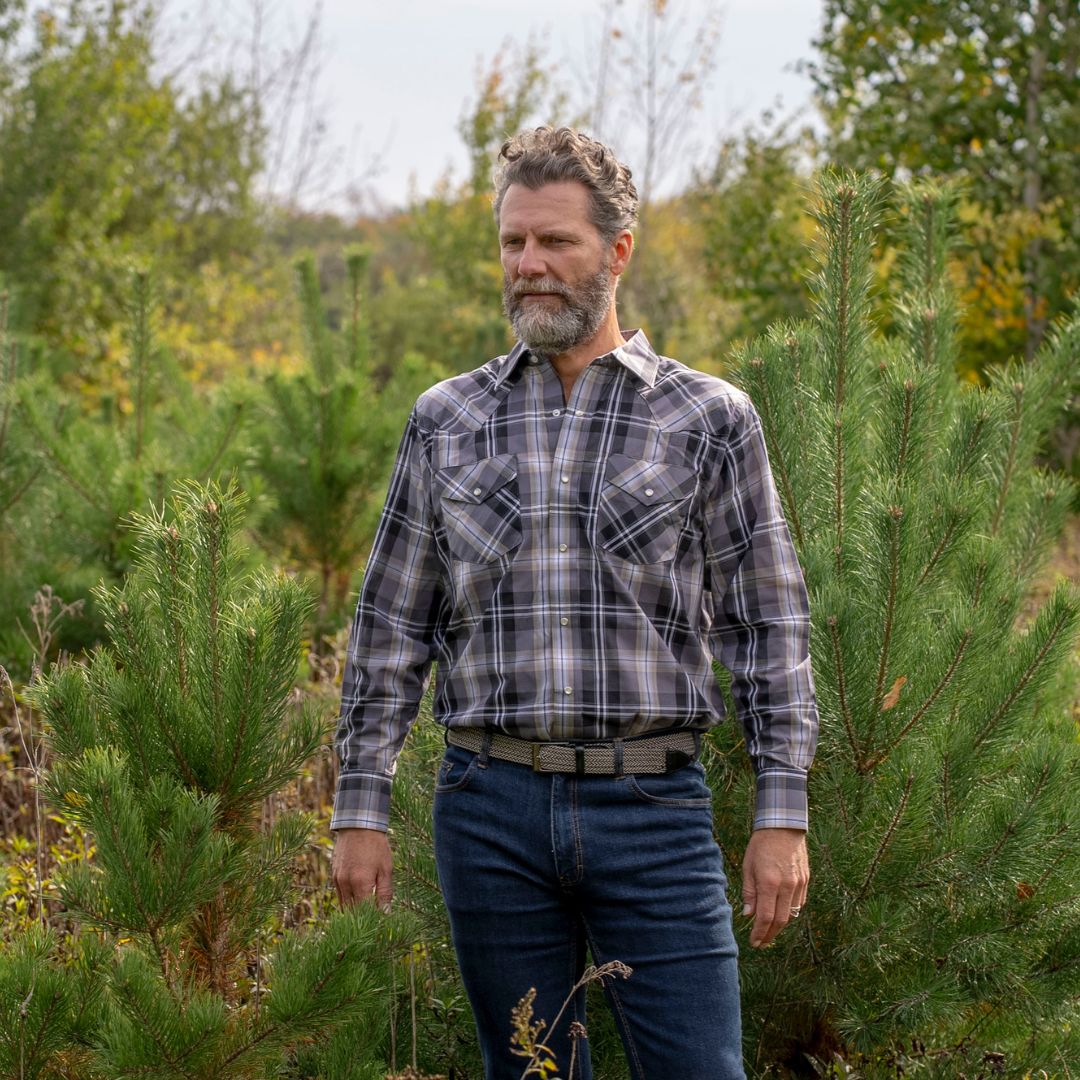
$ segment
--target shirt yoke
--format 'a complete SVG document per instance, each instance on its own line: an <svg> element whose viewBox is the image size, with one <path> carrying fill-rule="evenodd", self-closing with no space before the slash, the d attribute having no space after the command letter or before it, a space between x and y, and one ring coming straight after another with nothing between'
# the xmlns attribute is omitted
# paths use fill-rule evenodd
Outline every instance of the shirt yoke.
<svg viewBox="0 0 1080 1080"><path fill-rule="evenodd" d="M642 396L648 404L657 423L670 432L703 431L724 441L735 431L740 429L753 409L749 395L724 379L689 367L671 358L662 356L655 385L641 388Z"/></svg>

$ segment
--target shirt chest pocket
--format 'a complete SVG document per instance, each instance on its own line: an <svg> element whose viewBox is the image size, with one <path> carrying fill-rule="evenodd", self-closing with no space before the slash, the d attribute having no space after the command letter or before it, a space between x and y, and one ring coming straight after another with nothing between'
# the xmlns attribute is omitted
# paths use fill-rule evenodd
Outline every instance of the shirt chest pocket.
<svg viewBox="0 0 1080 1080"><path fill-rule="evenodd" d="M596 521L596 547L621 559L640 564L654 564L669 561L675 557L679 540L697 484L697 473L684 466L657 461L646 461L615 454L608 458Z"/></svg>
<svg viewBox="0 0 1080 1080"><path fill-rule="evenodd" d="M513 550L521 541L521 509L516 455L498 455L473 462L439 470L434 474L441 519L450 553L459 560L477 563L493 562Z"/></svg>

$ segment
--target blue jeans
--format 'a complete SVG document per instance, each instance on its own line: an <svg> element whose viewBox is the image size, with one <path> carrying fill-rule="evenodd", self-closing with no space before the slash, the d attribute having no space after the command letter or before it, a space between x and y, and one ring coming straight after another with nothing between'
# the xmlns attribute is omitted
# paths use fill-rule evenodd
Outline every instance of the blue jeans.
<svg viewBox="0 0 1080 1080"><path fill-rule="evenodd" d="M511 1054L512 1008L535 987L534 1016L548 1022L542 1037L554 1051L562 1080L591 1080L587 1039L579 1039L571 1074L570 1022L585 1023L585 992L580 990L553 1032L551 1025L583 969L587 947L597 965L618 959L633 968L630 977L607 979L604 986L635 1080L743 1080L737 957L720 851L712 836L711 798L701 766L695 763L668 775L582 776L547 774L450 746L439 769L434 810L436 861L463 980L475 1014L487 1080L519 1080L527 1059Z"/></svg>

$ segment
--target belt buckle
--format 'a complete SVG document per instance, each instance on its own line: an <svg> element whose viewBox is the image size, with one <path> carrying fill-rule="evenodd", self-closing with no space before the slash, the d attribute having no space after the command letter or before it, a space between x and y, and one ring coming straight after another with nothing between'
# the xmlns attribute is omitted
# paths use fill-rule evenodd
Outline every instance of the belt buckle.
<svg viewBox="0 0 1080 1080"><path fill-rule="evenodd" d="M571 746L575 744L547 742L533 742L531 746L532 767L533 771L546 774L555 773L562 771L553 764L549 766L543 757L544 750Z"/></svg>

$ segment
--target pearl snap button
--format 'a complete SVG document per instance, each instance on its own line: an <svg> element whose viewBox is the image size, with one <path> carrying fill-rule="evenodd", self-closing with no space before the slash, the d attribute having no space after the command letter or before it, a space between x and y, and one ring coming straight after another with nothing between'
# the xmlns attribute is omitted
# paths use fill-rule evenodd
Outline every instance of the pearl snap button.
<svg viewBox="0 0 1080 1080"><path fill-rule="evenodd" d="M474 495L478 496L482 494L482 487L476 487L472 490Z"/></svg>
<svg viewBox="0 0 1080 1080"><path fill-rule="evenodd" d="M646 488L645 491L645 495L651 497L654 493L653 489L651 488Z"/></svg>

